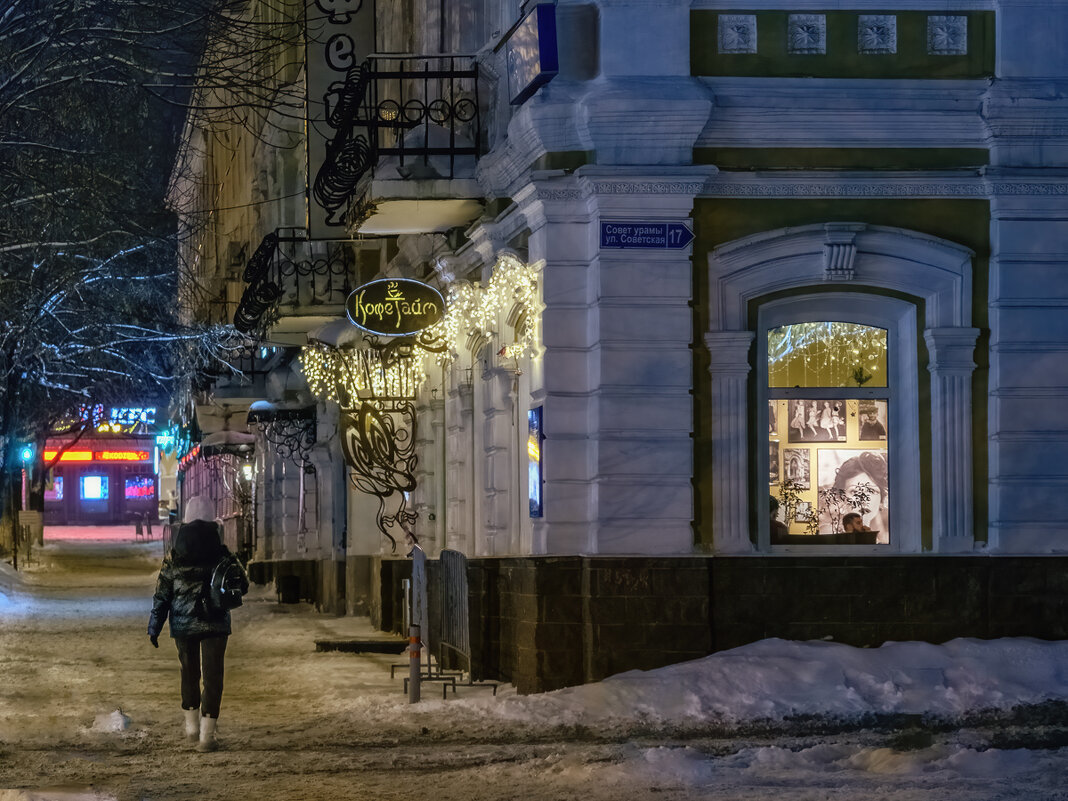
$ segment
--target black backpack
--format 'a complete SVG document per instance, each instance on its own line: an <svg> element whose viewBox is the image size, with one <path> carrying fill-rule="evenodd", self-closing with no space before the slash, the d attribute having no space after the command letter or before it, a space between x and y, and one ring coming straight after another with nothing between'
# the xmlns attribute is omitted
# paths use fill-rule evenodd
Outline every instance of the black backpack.
<svg viewBox="0 0 1068 801"><path fill-rule="evenodd" d="M243 595L247 592L248 582L245 572L236 557L227 553L214 566L204 589L205 606L210 614L218 616L243 604Z"/></svg>

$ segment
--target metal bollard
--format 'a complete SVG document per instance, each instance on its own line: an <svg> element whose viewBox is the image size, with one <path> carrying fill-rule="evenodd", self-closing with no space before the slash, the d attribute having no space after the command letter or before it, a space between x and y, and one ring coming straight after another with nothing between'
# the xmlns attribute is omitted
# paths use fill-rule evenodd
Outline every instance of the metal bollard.
<svg viewBox="0 0 1068 801"><path fill-rule="evenodd" d="M408 686L409 694L409 703L416 703L420 701L420 680L421 676L420 653L420 631L418 625L411 625L409 629L409 653L410 657Z"/></svg>

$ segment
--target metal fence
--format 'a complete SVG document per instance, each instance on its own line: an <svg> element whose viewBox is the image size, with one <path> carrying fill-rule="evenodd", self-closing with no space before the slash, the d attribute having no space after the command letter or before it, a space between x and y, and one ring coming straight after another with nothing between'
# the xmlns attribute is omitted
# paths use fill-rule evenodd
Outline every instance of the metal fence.
<svg viewBox="0 0 1068 801"><path fill-rule="evenodd" d="M471 656L467 567L467 557L458 551L443 550L440 555L439 581L440 593L440 630L438 641L440 650L447 649L456 654L465 662L467 672L471 672Z"/></svg>

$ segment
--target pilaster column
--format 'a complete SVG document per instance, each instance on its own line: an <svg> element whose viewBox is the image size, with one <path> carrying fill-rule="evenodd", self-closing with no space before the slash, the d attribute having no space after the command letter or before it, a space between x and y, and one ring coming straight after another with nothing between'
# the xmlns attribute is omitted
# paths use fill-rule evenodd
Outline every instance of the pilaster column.
<svg viewBox="0 0 1068 801"><path fill-rule="evenodd" d="M488 555L514 554L519 532L513 530L512 504L515 500L512 477L512 460L514 456L514 374L512 370L501 368L490 368L482 372L483 385L486 391L483 410L484 440L484 530L485 542L482 551Z"/></svg>
<svg viewBox="0 0 1068 801"><path fill-rule="evenodd" d="M453 368L453 380L448 391L448 400L445 407L445 419L447 435L446 468L447 473L445 508L445 540L447 547L470 555L474 553L474 535L475 531L473 481L473 389L470 379L470 368Z"/></svg>
<svg viewBox="0 0 1068 801"><path fill-rule="evenodd" d="M552 554L596 553L597 547L597 505L593 483L596 477L597 415L592 394L598 380L592 352L595 311L592 305L597 295L597 263L590 200L572 175L539 175L513 196L530 228L529 261L545 261L540 280L543 308L541 326L543 353L541 360L541 384L531 388L543 407L543 494L544 516L533 526L536 551Z"/></svg>
<svg viewBox="0 0 1068 801"><path fill-rule="evenodd" d="M424 398L416 402L415 435L415 446L417 461L414 473L416 484L410 498L409 509L417 513L418 517L415 523L415 532L423 549L428 555L434 556L441 540L436 531L436 522L429 519L430 514L435 512L440 470L436 463L436 437L440 428L435 426L435 412L432 404Z"/></svg>
<svg viewBox="0 0 1068 801"><path fill-rule="evenodd" d="M935 550L941 552L970 552L974 545L971 402L971 377L976 366L973 360L974 350L979 331L974 328L932 328L923 332L930 356L932 431L942 433L932 439L932 468L935 479L932 487L933 541Z"/></svg>
<svg viewBox="0 0 1068 801"><path fill-rule="evenodd" d="M713 546L717 553L746 553L754 551L749 531L748 476L747 388L750 366L748 354L756 335L750 331L720 331L706 333L704 339L710 356L712 423L713 519Z"/></svg>
<svg viewBox="0 0 1068 801"><path fill-rule="evenodd" d="M307 492L305 500L308 530L307 549L309 558L331 561L339 557L337 542L343 521L334 517L335 502L336 466L334 455L327 446L320 444L311 451L309 460L316 473L305 475L306 486L315 481L315 493ZM297 470L304 470L304 464L297 464Z"/></svg>
<svg viewBox="0 0 1068 801"><path fill-rule="evenodd" d="M586 166L569 175L543 176L516 198L531 224L530 259L546 261L543 273L545 552L680 554L693 550L692 251L689 243L643 241L647 248L611 239L601 248L600 224L612 222L683 232L689 224L694 197L702 190L709 170L700 168Z"/></svg>
<svg viewBox="0 0 1068 801"><path fill-rule="evenodd" d="M445 468L445 449L446 445L445 422L445 402L443 398L433 397L430 404L431 416L431 424L433 432L431 452L427 455L432 464L432 474L434 478L427 497L429 504L427 526L432 532L435 554L448 545L444 538L444 519L445 499L449 477ZM429 519L432 514L434 520Z"/></svg>

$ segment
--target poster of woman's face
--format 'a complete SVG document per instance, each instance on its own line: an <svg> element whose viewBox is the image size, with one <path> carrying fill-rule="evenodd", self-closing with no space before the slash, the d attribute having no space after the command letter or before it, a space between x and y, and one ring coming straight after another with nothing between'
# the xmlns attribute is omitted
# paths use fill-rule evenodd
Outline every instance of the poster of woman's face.
<svg viewBox="0 0 1068 801"><path fill-rule="evenodd" d="M843 510L860 512L864 524L868 529L879 532L876 541L882 543L889 543L888 477L887 450L820 449L817 456L817 482L820 491L835 489L844 492L847 498L852 498L857 487L863 485L870 494L869 501L862 507ZM831 520L833 511L821 496L818 508L820 519L820 534L840 530L841 520Z"/></svg>
<svg viewBox="0 0 1068 801"><path fill-rule="evenodd" d="M883 400L864 399L858 402L858 435L860 440L871 441L885 441L887 437L887 401Z"/></svg>
<svg viewBox="0 0 1068 801"><path fill-rule="evenodd" d="M810 490L811 483L810 450L806 448L800 449L784 448L783 453L783 465L786 479L798 485L801 490Z"/></svg>
<svg viewBox="0 0 1068 801"><path fill-rule="evenodd" d="M793 443L824 442L846 442L846 418L844 400L809 400L791 399L788 408L788 442Z"/></svg>

